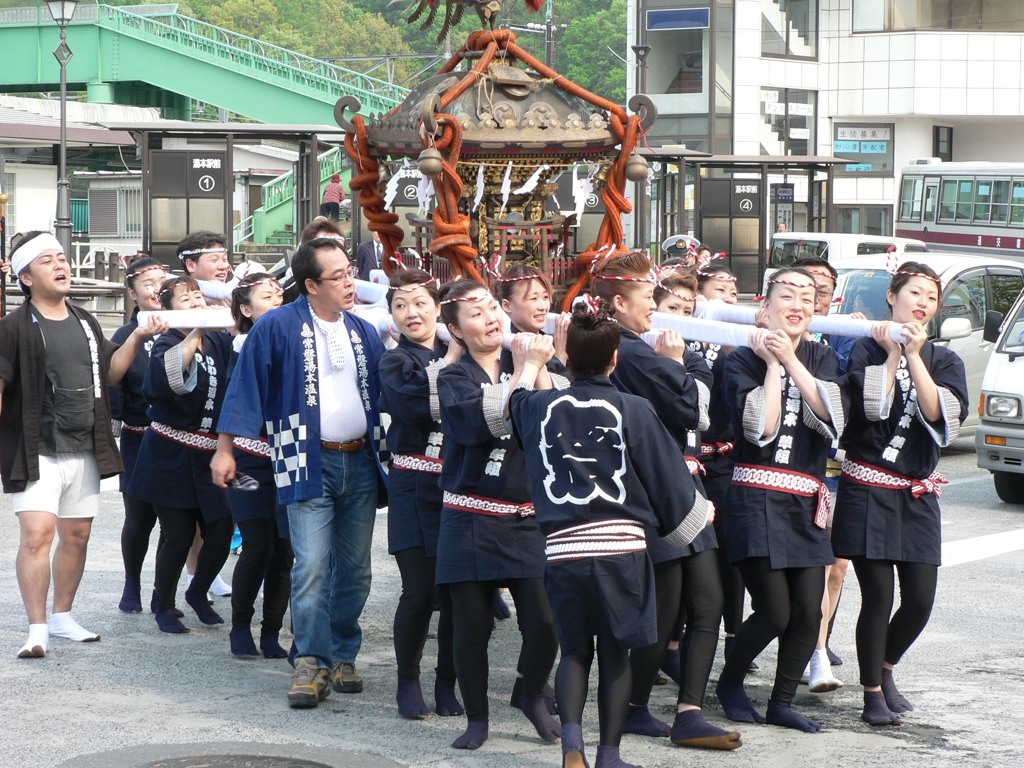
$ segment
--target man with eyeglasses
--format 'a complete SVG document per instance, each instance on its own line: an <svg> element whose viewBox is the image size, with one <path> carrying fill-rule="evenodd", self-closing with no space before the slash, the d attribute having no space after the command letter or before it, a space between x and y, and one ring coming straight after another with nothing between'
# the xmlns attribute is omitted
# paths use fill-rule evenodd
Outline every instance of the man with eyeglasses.
<svg viewBox="0 0 1024 768"><path fill-rule="evenodd" d="M292 708L315 708L331 688L341 693L361 693L364 684L354 665L362 642L359 619L371 586L370 552L376 509L385 502L382 463L387 458L380 424L378 363L385 349L374 327L350 312L355 300L354 274L346 252L338 239L317 238L298 248L290 264L301 296L294 302L266 313L250 332L236 364L219 420L219 446L211 466L215 483L223 486L236 475L231 442L236 435L257 439L266 424L279 501L287 507L295 563L292 572L292 615L295 637L295 671L287 699Z"/></svg>

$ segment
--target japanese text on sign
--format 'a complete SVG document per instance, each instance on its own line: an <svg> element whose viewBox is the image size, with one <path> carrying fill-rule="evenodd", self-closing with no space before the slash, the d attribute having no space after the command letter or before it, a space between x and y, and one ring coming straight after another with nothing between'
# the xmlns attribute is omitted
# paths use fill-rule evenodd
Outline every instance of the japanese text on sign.
<svg viewBox="0 0 1024 768"><path fill-rule="evenodd" d="M758 189L757 185L750 184L746 185L736 185L734 193L739 195L746 194L758 194Z"/></svg>
<svg viewBox="0 0 1024 768"><path fill-rule="evenodd" d="M848 127L838 127L836 131L836 138L842 140L891 140L891 128L869 127Z"/></svg>
<svg viewBox="0 0 1024 768"><path fill-rule="evenodd" d="M192 158L192 169L221 169L221 158Z"/></svg>

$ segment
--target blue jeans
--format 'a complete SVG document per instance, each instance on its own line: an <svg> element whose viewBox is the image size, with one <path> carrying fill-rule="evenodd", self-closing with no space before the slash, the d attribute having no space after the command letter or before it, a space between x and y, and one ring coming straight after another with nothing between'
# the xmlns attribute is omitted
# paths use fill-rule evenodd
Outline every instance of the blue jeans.
<svg viewBox="0 0 1024 768"><path fill-rule="evenodd" d="M330 669L337 662L354 662L361 646L362 635L359 620L370 590L371 580L371 547L378 491L378 467L369 446L357 452L322 451L323 496L287 505L292 547L296 558L292 570L291 606L297 657L316 657L319 667Z"/></svg>

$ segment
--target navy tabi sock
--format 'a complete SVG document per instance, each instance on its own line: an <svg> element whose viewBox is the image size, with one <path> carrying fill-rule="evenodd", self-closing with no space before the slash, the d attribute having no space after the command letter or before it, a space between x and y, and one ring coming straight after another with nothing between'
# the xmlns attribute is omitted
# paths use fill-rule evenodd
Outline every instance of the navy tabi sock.
<svg viewBox="0 0 1024 768"><path fill-rule="evenodd" d="M887 706L892 713L899 714L914 711L914 706L900 692L896 686L893 675L893 670L889 669L883 669L881 686L883 695Z"/></svg>
<svg viewBox="0 0 1024 768"><path fill-rule="evenodd" d="M513 687L510 699L510 706L514 707L521 710L524 697L525 699L524 687L525 683L523 677L517 677ZM549 684L545 684L543 695L545 706L549 714L553 716L558 715L558 708L554 690Z"/></svg>
<svg viewBox="0 0 1024 768"><path fill-rule="evenodd" d="M458 738L453 742L451 746L458 749L476 749L483 745L488 739L488 719L482 720L470 720L466 731Z"/></svg>
<svg viewBox="0 0 1024 768"><path fill-rule="evenodd" d="M561 734L561 726L551 715L548 711L542 696L534 699L524 695L522 701L522 706L521 710L526 718L533 724L540 738L548 742L553 742L559 739Z"/></svg>
<svg viewBox="0 0 1024 768"><path fill-rule="evenodd" d="M685 746L729 750L737 748L742 745L739 733L726 731L705 721L700 710L689 710L677 713L671 732L671 739L674 744Z"/></svg>
<svg viewBox="0 0 1024 768"><path fill-rule="evenodd" d="M766 722L771 725L781 726L809 733L821 731L822 725L798 713L789 706L781 705L769 700L766 716Z"/></svg>
<svg viewBox="0 0 1024 768"><path fill-rule="evenodd" d="M247 626L233 626L229 634L229 638L231 653L237 657L257 657L259 653L252 636L251 629Z"/></svg>
<svg viewBox="0 0 1024 768"><path fill-rule="evenodd" d="M864 722L874 726L899 725L902 723L896 714L889 710L882 691L864 691L864 707L861 718Z"/></svg>
<svg viewBox="0 0 1024 768"><path fill-rule="evenodd" d="M155 614L155 618L159 628L162 632L176 634L181 634L190 632L190 630L181 622L174 609L170 609L165 611L161 611Z"/></svg>
<svg viewBox="0 0 1024 768"><path fill-rule="evenodd" d="M679 685L680 681L680 653L678 648L676 649L667 649L661 663L660 670L666 674L673 682Z"/></svg>
<svg viewBox="0 0 1024 768"><path fill-rule="evenodd" d="M436 713L440 716L460 716L464 714L464 709L458 699L455 692L456 680L446 680L439 677L435 680L434 690L435 706Z"/></svg>
<svg viewBox="0 0 1024 768"><path fill-rule="evenodd" d="M424 701L419 679L404 678L399 674L398 678L396 698L399 712L402 717L409 719L422 719L429 714L429 709Z"/></svg>
<svg viewBox="0 0 1024 768"><path fill-rule="evenodd" d="M738 722L764 723L765 719L754 707L746 693L742 683L731 683L720 679L716 687L716 693L722 705L724 713L728 719Z"/></svg>
<svg viewBox="0 0 1024 768"><path fill-rule="evenodd" d="M609 746L598 746L597 751L597 758L595 768L643 768L640 766L626 763L620 759L620 748L617 746L613 747Z"/></svg>
<svg viewBox="0 0 1024 768"><path fill-rule="evenodd" d="M666 737L670 735L671 729L669 725L653 716L646 705L639 706L629 705L623 733L652 737Z"/></svg>
<svg viewBox="0 0 1024 768"><path fill-rule="evenodd" d="M136 579L132 579L126 578L121 599L119 603L119 610L126 613L141 613L142 611L140 582Z"/></svg>
<svg viewBox="0 0 1024 768"><path fill-rule="evenodd" d="M190 589L185 592L185 600L194 611L201 622L208 625L223 624L224 620L210 605L205 593L195 593Z"/></svg>
<svg viewBox="0 0 1024 768"><path fill-rule="evenodd" d="M279 643L278 635L261 635L260 642L260 649L265 658L274 659L286 658L288 654Z"/></svg>

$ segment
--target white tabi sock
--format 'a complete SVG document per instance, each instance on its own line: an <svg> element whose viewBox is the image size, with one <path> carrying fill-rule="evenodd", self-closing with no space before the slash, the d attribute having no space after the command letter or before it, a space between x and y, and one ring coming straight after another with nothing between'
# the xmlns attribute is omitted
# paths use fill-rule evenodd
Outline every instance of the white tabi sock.
<svg viewBox="0 0 1024 768"><path fill-rule="evenodd" d="M94 642L100 640L100 635L89 631L84 628L75 620L70 611L52 613L49 622L49 632L51 636L66 638L78 642Z"/></svg>
<svg viewBox="0 0 1024 768"><path fill-rule="evenodd" d="M45 623L29 624L29 634L27 643L20 650L18 654L18 658L39 658L44 657L48 649L49 631L49 625Z"/></svg>

